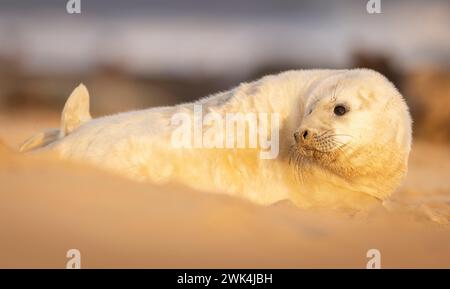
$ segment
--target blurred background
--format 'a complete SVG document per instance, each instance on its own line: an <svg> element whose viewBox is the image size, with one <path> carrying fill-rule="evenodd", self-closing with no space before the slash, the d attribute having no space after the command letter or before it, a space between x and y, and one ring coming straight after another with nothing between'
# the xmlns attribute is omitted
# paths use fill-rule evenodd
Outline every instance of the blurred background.
<svg viewBox="0 0 450 289"><path fill-rule="evenodd" d="M6 123L13 125L27 117L43 125L57 124L59 115L65 100L77 83L84 82L90 89L93 115L98 116L122 111L189 101L222 90L226 90L243 81L250 81L264 75L291 69L368 67L381 72L394 82L407 99L413 115L415 136L435 142L446 143L450 140L450 1L393 0L387 1L381 0L381 14L369 14L366 9L367 0L330 1L326 0L227 0L222 1L200 0L126 0L81 0L81 14L68 14L66 8L67 0L0 0L0 120L3 124L1 138L9 138ZM42 112L41 119L35 116Z"/></svg>

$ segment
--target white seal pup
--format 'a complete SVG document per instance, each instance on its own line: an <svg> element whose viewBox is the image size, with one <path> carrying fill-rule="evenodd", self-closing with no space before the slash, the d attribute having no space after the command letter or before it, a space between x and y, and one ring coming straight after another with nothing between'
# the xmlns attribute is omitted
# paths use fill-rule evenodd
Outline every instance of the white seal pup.
<svg viewBox="0 0 450 289"><path fill-rule="evenodd" d="M396 88L382 74L366 69L349 70L306 70L290 71L264 77L254 82L244 83L229 91L216 94L193 102L170 107L153 108L92 119L89 112L89 97L87 89L82 85L75 89L64 107L61 128L41 133L24 143L22 151L52 151L64 159L85 161L135 179L157 182L176 181L201 190L226 193L248 199L259 204L270 204L287 199L302 207L325 207L361 209L385 199L393 193L406 173L412 138L411 119L406 103ZM180 131L180 124L174 121L174 116L187 115L195 122L196 106L201 108L201 115L214 112L214 118L202 119L201 128L219 127L212 120L234 113L276 115L276 122L259 120L259 132L266 131L268 140L279 141L270 143L271 147L263 146L263 138L256 146L243 148L220 146L224 134L211 130L199 134L206 140L213 138L218 146L206 146L204 142L181 147L174 145L174 135ZM261 158L262 147L272 153L273 158ZM190 132L189 141L197 134L195 127ZM250 126L243 134L250 140Z"/></svg>

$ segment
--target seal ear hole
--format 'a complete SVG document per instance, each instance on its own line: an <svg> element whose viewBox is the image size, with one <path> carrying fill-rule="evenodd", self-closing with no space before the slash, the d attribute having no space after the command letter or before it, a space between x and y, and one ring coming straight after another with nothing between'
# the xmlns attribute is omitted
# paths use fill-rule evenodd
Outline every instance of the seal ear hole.
<svg viewBox="0 0 450 289"><path fill-rule="evenodd" d="M334 111L333 109L335 115L340 116L341 116L347 113L348 112L348 108L342 104L338 104L334 107Z"/></svg>

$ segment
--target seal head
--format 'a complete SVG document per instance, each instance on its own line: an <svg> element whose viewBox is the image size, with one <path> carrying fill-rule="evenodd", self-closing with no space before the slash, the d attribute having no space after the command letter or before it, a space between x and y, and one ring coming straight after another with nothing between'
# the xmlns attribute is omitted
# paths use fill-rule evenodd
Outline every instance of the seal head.
<svg viewBox="0 0 450 289"><path fill-rule="evenodd" d="M382 200L388 197L398 186L406 173L411 144L411 128L412 122L406 103L396 88L385 77L378 73L367 69L362 69L344 72L325 79L310 89L309 94L304 106L304 115L300 125L293 134L293 144L290 157L302 178L307 178L312 167L324 171L340 178L362 192Z"/></svg>

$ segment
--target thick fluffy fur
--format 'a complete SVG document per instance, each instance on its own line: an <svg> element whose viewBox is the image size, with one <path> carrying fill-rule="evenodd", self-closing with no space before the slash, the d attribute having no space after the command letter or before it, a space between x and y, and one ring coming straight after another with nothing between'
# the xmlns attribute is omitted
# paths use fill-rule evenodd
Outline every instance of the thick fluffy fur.
<svg viewBox="0 0 450 289"><path fill-rule="evenodd" d="M280 116L280 152L275 160L265 160L258 157L259 149L217 149L195 148L183 149L171 147L171 136L174 129L170 118L177 112L186 112L192 115L193 103L123 113L91 120L88 113L83 111L85 122L69 132L60 134L58 139L38 150L55 151L61 158L86 161L138 180L148 180L156 182L177 181L201 190L221 192L242 197L261 204L270 204L287 198L300 206L339 207L362 208L377 201L386 199L399 185L406 172L411 143L411 119L405 102L394 86L384 77L378 73L367 69L351 70L317 70L291 71L265 77L252 83L244 83L229 91L213 95L195 102L203 104L204 113L212 111L222 114L229 112L277 112ZM339 117L332 112L336 104L344 104L350 111ZM303 133L306 129L309 133L309 140L294 140L294 132Z"/></svg>

